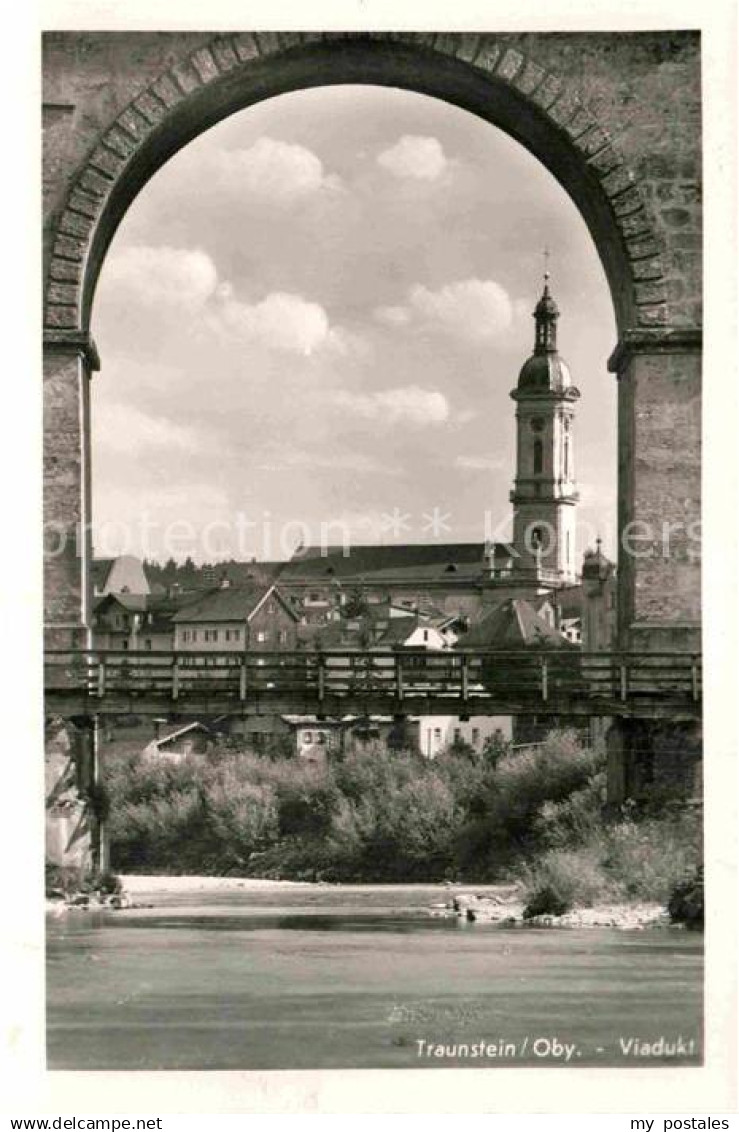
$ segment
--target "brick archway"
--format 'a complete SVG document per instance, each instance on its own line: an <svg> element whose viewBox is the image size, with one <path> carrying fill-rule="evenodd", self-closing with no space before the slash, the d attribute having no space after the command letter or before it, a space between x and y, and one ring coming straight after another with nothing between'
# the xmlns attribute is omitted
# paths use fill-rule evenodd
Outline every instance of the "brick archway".
<svg viewBox="0 0 739 1132"><path fill-rule="evenodd" d="M700 95L699 40L695 33L588 34L294 33L146 33L54 33L45 37L45 291L46 517L62 533L90 523L89 376L98 363L88 329L98 274L116 227L139 190L171 155L220 119L259 100L304 87L352 82L399 86L448 100L504 129L544 163L574 200L588 226L605 269L615 308L619 340L609 365L619 376L619 527L638 519L643 525L637 553L619 563L621 638L626 644L679 647L697 638L701 582L686 528L699 517L700 377ZM46 622L64 635L89 624L89 534L46 561ZM668 559L660 558L659 529L665 520L681 522L684 533L673 536Z"/></svg>
<svg viewBox="0 0 739 1132"><path fill-rule="evenodd" d="M438 34L403 34L242 33L216 36L163 71L116 115L79 167L49 233L45 325L49 329L86 331L99 270L114 230L139 189L173 152L218 120L261 99L302 87L351 81L403 86L441 97L472 110L512 134L548 167L572 196L587 222L609 278L619 330L664 326L668 320L667 292L658 236L636 174L596 108L591 108L575 81L542 65L525 50L507 43L508 37Z"/></svg>

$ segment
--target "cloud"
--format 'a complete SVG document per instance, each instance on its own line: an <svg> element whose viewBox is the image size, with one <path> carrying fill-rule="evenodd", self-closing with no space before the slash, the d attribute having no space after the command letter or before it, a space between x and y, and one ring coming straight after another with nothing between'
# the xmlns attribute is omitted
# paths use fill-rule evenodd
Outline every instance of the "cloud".
<svg viewBox="0 0 739 1132"><path fill-rule="evenodd" d="M463 470L470 471L489 471L500 470L507 464L499 457L477 456L469 456L459 455L454 459L455 466Z"/></svg>
<svg viewBox="0 0 739 1132"><path fill-rule="evenodd" d="M446 284L434 291L421 284L414 285L409 291L407 305L383 306L374 309L375 320L390 326L397 327L413 324L439 329L455 337L472 342L482 342L493 339L510 329L514 318L513 305L505 289L495 281L473 278Z"/></svg>
<svg viewBox="0 0 739 1132"><path fill-rule="evenodd" d="M327 174L319 157L312 151L298 144L287 143L265 136L246 149L219 151L215 158L216 185L229 191L259 196L272 203L284 206L303 199L322 190L336 191L341 188L341 180L335 175Z"/></svg>
<svg viewBox="0 0 739 1132"><path fill-rule="evenodd" d="M443 424L449 420L450 408L445 396L439 392L424 389L415 385L370 393L356 393L341 391L334 393L332 398L333 404L343 412L364 420L382 420L392 424L403 423L419 426Z"/></svg>
<svg viewBox="0 0 739 1132"><path fill-rule="evenodd" d="M107 405L104 410L95 415L94 443L106 452L132 455L153 450L170 453L175 451L204 452L212 447L210 440L194 428L184 426L160 416L153 416L131 405Z"/></svg>
<svg viewBox="0 0 739 1132"><path fill-rule="evenodd" d="M332 332L327 313L320 304L307 300L301 296L284 292L273 292L257 303L249 304L230 297L230 292L222 293L218 306L207 316L207 326L212 332L246 343L254 343L265 347L309 356L322 347L338 348L336 334Z"/></svg>
<svg viewBox="0 0 739 1132"><path fill-rule="evenodd" d="M440 178L448 167L449 163L445 155L441 143L433 136L403 135L396 144L380 153L376 159L378 164L399 178L412 178L417 180L434 181Z"/></svg>
<svg viewBox="0 0 739 1132"><path fill-rule="evenodd" d="M408 324L411 318L411 313L407 308L400 306L381 306L374 311L374 316L376 320L387 325L394 326L402 326Z"/></svg>
<svg viewBox="0 0 739 1132"><path fill-rule="evenodd" d="M270 451L257 466L259 470L270 471L294 471L298 470L315 471L327 470L392 475L397 474L397 469L391 467L385 462L359 452L335 453L316 453L291 449L286 445Z"/></svg>
<svg viewBox="0 0 739 1132"><path fill-rule="evenodd" d="M129 485L122 489L101 485L94 499L94 542L96 554L103 556L128 553L164 561L170 556L182 559L189 554L197 561L212 559L219 539L227 550L232 533L233 517L228 498L223 491L209 483L194 482L180 485L150 485L135 492Z"/></svg>
<svg viewBox="0 0 739 1132"><path fill-rule="evenodd" d="M475 341L493 338L510 328L513 316L511 300L503 287L491 280L482 280L473 278L448 284L435 291L418 284L411 289L410 302L412 309L426 320L442 328L453 335Z"/></svg>
<svg viewBox="0 0 739 1132"><path fill-rule="evenodd" d="M112 250L106 262L104 277L105 286L116 289L116 302L123 304L132 302L139 306L165 308L181 308L192 313L199 310L214 292L218 282L216 269L210 257L203 251L160 246L135 245Z"/></svg>

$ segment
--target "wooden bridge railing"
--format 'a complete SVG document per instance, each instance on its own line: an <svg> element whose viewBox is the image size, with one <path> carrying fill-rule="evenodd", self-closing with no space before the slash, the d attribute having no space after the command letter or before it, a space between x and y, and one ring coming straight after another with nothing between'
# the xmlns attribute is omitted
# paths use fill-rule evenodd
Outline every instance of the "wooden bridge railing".
<svg viewBox="0 0 739 1132"><path fill-rule="evenodd" d="M370 701L391 711L414 711L414 705L438 705L437 714L456 714L462 704L478 714L526 714L546 709L588 715L638 712L639 706L697 714L702 695L701 656L675 653L583 653L576 650L514 650L506 652L474 649L435 652L421 649L404 649L395 651L187 652L49 651L45 657L45 688L51 701L75 700L93 711L116 710L117 705L144 701L186 707L193 702L245 707L256 702L265 711L272 702L279 711L306 711L306 705L347 705Z"/></svg>

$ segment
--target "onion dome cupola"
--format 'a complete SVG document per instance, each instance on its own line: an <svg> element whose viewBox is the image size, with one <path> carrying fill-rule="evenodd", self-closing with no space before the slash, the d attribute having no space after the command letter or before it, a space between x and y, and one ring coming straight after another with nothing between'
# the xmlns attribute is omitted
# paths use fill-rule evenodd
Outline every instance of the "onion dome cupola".
<svg viewBox="0 0 739 1132"><path fill-rule="evenodd" d="M579 397L579 391L573 386L569 368L557 351L557 322L559 318L559 310L549 288L549 271L544 273L544 289L532 315L536 323L534 352L525 363L520 372L516 390L511 393L514 397L553 393L575 398Z"/></svg>

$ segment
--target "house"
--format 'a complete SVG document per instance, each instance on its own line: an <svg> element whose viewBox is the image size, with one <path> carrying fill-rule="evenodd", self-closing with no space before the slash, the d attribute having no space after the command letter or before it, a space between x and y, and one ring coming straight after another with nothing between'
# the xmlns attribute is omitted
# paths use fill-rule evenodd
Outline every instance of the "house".
<svg viewBox="0 0 739 1132"><path fill-rule="evenodd" d="M194 599L194 595L113 593L96 599L93 616L93 642L96 649L130 651L172 652L174 646L174 614Z"/></svg>
<svg viewBox="0 0 739 1132"><path fill-rule="evenodd" d="M577 657L578 647L567 639L558 628L538 613L532 602L516 598L503 602L471 629L460 642L465 648L472 646L487 649L490 653L505 652L531 651L534 656L544 650L568 651ZM552 729L570 727L582 731L582 721L547 715L517 715L511 723L509 735L516 744L538 742ZM485 683L489 686L499 685L502 690L507 691L510 678L505 660L498 661L491 655L485 670Z"/></svg>
<svg viewBox="0 0 739 1132"><path fill-rule="evenodd" d="M455 743L465 743L478 753L482 751L487 740L494 737L507 741L512 739L512 721L510 716L473 716L462 718L455 716L424 716L418 718L419 733L418 740L421 753L428 758L434 758Z"/></svg>
<svg viewBox="0 0 739 1132"><path fill-rule="evenodd" d="M465 648L470 647L503 650L525 648L567 648L571 646L556 626L538 612L533 603L521 598L513 598L503 602L470 628L460 642Z"/></svg>
<svg viewBox="0 0 739 1132"><path fill-rule="evenodd" d="M192 722L152 741L144 748L143 755L148 758L164 758L168 760L177 762L193 754L205 754L212 748L215 738L213 732L206 726L199 722Z"/></svg>
<svg viewBox="0 0 739 1132"><path fill-rule="evenodd" d="M291 604L275 586L254 582L236 586L225 584L195 599L176 612L172 619L174 627L174 647L177 652L209 652L228 653L290 651L298 648L298 634L299 616Z"/></svg>
<svg viewBox="0 0 739 1132"><path fill-rule="evenodd" d="M118 593L144 595L150 593L150 586L141 560L131 555L122 555L117 557L93 559L91 570L94 598L111 593Z"/></svg>

